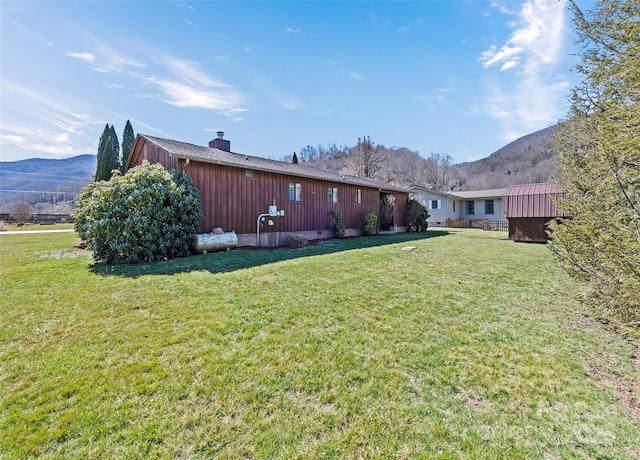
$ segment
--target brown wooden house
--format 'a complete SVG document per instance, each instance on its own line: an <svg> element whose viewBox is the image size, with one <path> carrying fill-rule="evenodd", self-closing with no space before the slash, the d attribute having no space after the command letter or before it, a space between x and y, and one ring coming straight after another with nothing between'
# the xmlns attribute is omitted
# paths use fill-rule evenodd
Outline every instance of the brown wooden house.
<svg viewBox="0 0 640 460"><path fill-rule="evenodd" d="M333 236L331 211L342 211L346 236L359 235L367 213L379 213L382 200L393 196L393 220L391 230L401 232L407 231L407 213L408 191L402 188L367 179L317 169L301 164L294 164L231 152L230 141L223 138L223 133L218 133L218 137L205 146L201 146L138 134L126 169L139 165L145 160L163 165L167 169L181 170L191 176L200 193L201 206L204 217L199 230L203 233L211 232L215 226L237 233L239 246L256 245L259 225L260 245L280 245L288 234L303 234L310 239L328 238ZM274 203L285 215L281 217L267 217L263 222L257 217L267 212Z"/></svg>
<svg viewBox="0 0 640 460"><path fill-rule="evenodd" d="M555 204L554 199L563 195L558 183L552 182L535 184L513 185L509 188L506 197L506 214L509 230L509 239L516 241L535 242L547 242L549 238L547 232L548 223L552 220L563 215Z"/></svg>

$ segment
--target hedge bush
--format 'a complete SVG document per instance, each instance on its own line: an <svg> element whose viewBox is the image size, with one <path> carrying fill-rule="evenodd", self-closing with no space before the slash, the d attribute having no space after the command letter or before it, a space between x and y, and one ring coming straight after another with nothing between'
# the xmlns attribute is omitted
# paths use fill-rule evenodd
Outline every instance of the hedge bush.
<svg viewBox="0 0 640 460"><path fill-rule="evenodd" d="M428 227L428 222L429 214L427 208L419 201L415 199L410 199L408 202L408 230L411 232L423 232L427 231Z"/></svg>
<svg viewBox="0 0 640 460"><path fill-rule="evenodd" d="M92 251L95 262L109 264L157 261L189 255L189 247L199 227L199 222L202 217L198 190L193 186L190 177L177 171L168 171L158 164L151 165L146 161L141 165L132 169L124 176L116 174L110 180L91 183L83 189L76 199L76 208L73 212L75 230Z"/></svg>

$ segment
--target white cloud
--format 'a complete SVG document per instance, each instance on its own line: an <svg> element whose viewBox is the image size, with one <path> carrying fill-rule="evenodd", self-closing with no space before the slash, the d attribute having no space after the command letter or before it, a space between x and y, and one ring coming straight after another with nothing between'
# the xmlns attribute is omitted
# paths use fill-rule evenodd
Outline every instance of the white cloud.
<svg viewBox="0 0 640 460"><path fill-rule="evenodd" d="M187 9L195 12L195 9L190 5L186 2L182 2L178 4L178 7L183 9Z"/></svg>
<svg viewBox="0 0 640 460"><path fill-rule="evenodd" d="M96 60L98 66L93 69L102 73L123 72L129 67L141 69L147 67L144 63L128 56L122 53L110 45L103 42L99 44Z"/></svg>
<svg viewBox="0 0 640 460"><path fill-rule="evenodd" d="M296 34L301 34L302 31L300 29L288 27L285 27L285 31L289 33Z"/></svg>
<svg viewBox="0 0 640 460"><path fill-rule="evenodd" d="M171 105L186 108L200 108L214 111L218 113L230 116L248 110L243 107L245 97L230 85L214 79L202 70L198 63L178 58L156 50L155 59L157 65L173 74L172 78L165 76L153 76L144 78L144 83L157 87L161 92L159 99Z"/></svg>
<svg viewBox="0 0 640 460"><path fill-rule="evenodd" d="M92 63L95 61L95 54L90 52L69 52L65 54L69 57L82 60L87 62Z"/></svg>
<svg viewBox="0 0 640 460"><path fill-rule="evenodd" d="M98 117L90 114L82 104L75 101L62 94L45 95L11 82L2 81L2 93L8 95L2 103L14 108L10 122L3 120L0 130L0 145L7 147L14 147L33 152L66 156L86 153L93 150L93 146L84 144L82 139L85 129L97 126L103 123ZM20 121L24 119L29 120L27 124Z"/></svg>
<svg viewBox="0 0 640 460"><path fill-rule="evenodd" d="M494 8L498 9L501 14L508 14L512 15L517 14L517 13L509 9L505 3L503 3L495 1L491 1L490 5L493 9Z"/></svg>
<svg viewBox="0 0 640 460"><path fill-rule="evenodd" d="M207 87L196 88L190 85L180 82L152 77L147 79L148 83L156 86L162 91L161 100L171 105L184 108L198 108L210 110L223 114L228 115L246 111L242 106L244 99L240 94L232 91L222 91Z"/></svg>
<svg viewBox="0 0 640 460"><path fill-rule="evenodd" d="M488 96L478 109L487 113L498 122L501 128L501 136L504 141L511 141L518 137L554 123L564 116L564 104L568 83L567 78L559 74L558 67L564 57L562 52L567 34L565 7L565 0L530 0L523 3L514 23L515 27L507 41L499 48L492 46L483 52L479 60L485 68L499 67L499 74L490 76L490 86L486 92ZM504 14L514 15L513 12L500 5L494 4Z"/></svg>
<svg viewBox="0 0 640 460"><path fill-rule="evenodd" d="M531 64L538 65L556 63L560 58L559 52L563 44L563 36L565 25L565 1L549 0L531 0L524 3L518 15L518 21L513 23L514 31L509 39L498 51L494 44L483 53L479 60L485 68L495 65L502 65L501 70L515 67L518 62L525 59ZM504 63L510 63L505 69Z"/></svg>
<svg viewBox="0 0 640 460"><path fill-rule="evenodd" d="M505 62L504 64L503 64L500 70L503 71L516 66L517 65L519 60L516 59Z"/></svg>
<svg viewBox="0 0 640 460"><path fill-rule="evenodd" d="M164 66L177 77L192 85L197 85L209 87L228 87L229 85L214 80L202 71L198 63L177 58L163 53L158 56L157 61L158 64Z"/></svg>

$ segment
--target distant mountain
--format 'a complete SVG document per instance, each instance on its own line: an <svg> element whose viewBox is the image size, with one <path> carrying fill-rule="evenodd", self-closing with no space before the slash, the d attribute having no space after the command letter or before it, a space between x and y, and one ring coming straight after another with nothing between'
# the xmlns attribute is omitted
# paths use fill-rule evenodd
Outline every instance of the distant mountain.
<svg viewBox="0 0 640 460"><path fill-rule="evenodd" d="M487 157L478 161L461 163L453 167L454 172L452 176L459 180L460 190L477 190L482 189L505 188L516 184L544 182L555 179L557 170L555 163L557 155L554 149L554 135L558 126L555 125L522 137L508 144Z"/></svg>
<svg viewBox="0 0 640 460"><path fill-rule="evenodd" d="M96 155L87 154L58 160L36 158L11 162L0 162L0 212L9 212L12 205L19 202L25 202L31 205L35 212L48 213L68 213L73 207L73 201L76 194L91 181L96 169Z"/></svg>
<svg viewBox="0 0 640 460"><path fill-rule="evenodd" d="M376 146L379 158L376 166L375 179L401 186L422 185L448 191L459 190L475 190L505 188L517 184L543 182L554 179L556 174L554 143L554 134L557 127L552 126L517 139L487 157L477 161L453 164L451 157L445 154L434 154L426 158L417 153L406 148ZM329 145L316 147L308 146L300 150L298 158L312 166L351 174L355 174L353 167L354 147Z"/></svg>

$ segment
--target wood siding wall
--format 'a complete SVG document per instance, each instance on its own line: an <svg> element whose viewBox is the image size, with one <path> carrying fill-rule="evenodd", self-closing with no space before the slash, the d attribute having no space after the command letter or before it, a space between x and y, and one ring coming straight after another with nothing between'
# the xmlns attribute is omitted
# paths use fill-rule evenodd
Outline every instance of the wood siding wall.
<svg viewBox="0 0 640 460"><path fill-rule="evenodd" d="M130 168L141 165L144 160L147 160L150 164L158 163L164 166L165 169L170 170L175 169L175 170L179 169L178 160L171 157L167 151L154 144L147 142L143 142L141 150L134 150L132 153L132 157L130 161Z"/></svg>
<svg viewBox="0 0 640 460"><path fill-rule="evenodd" d="M508 218L509 234L509 239L514 241L527 242L535 242L546 243L549 239L547 232L546 234L547 226L551 218L546 217L528 217L524 218Z"/></svg>
<svg viewBox="0 0 640 460"><path fill-rule="evenodd" d="M261 232L296 232L330 230L334 221L329 212L333 210L342 212L345 228L361 228L367 213L379 213L381 193L377 188L364 187L345 183L278 174L255 170L252 177L247 177L246 170L241 168L191 161L185 167L185 160L177 160L169 156L168 152L146 141L138 151L134 151L131 166L139 165L145 159L151 163L160 163L167 169L182 169L193 178L194 184L200 192L201 207L204 215L200 231L209 232L215 227L221 227L226 231L234 231L238 234L255 234L258 215L268 212L268 207L275 201L278 209L285 212L284 217L273 217L274 226L263 225ZM406 227L408 193L394 192L394 226ZM300 183L302 189L301 202L288 201L289 183ZM338 203L328 203L328 187L338 187ZM361 202L356 204L356 192L359 188L361 192Z"/></svg>

